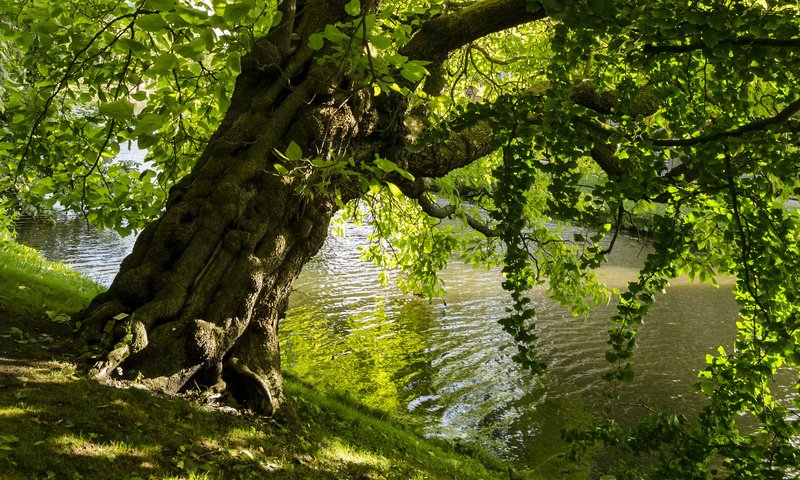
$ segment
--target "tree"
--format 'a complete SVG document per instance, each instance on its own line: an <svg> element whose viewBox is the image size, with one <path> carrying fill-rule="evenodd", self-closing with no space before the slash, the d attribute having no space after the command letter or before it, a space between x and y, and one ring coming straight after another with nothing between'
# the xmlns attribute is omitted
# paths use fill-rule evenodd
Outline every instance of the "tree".
<svg viewBox="0 0 800 480"><path fill-rule="evenodd" d="M172 0L61 2L7 1L0 9L3 38L21 48L29 87L9 90L6 103L12 122L3 127L3 183L17 194L9 202L60 203L83 213L89 222L126 232L145 226L115 280L84 312L83 335L104 353L92 372L99 378L131 374L150 387L172 392L195 386L228 390L248 408L272 414L284 409L277 334L294 278L324 242L335 213L367 214L377 230L366 256L387 266L400 266L406 288L434 294L440 286L434 274L456 250L479 265L502 263L513 304L502 323L518 344L516 359L536 372L544 367L535 354L535 309L524 292L548 278L551 295L578 313L611 296L591 273L604 261L621 229L638 213L655 211L652 232L655 251L620 299L610 333L610 381L630 380L636 329L669 279L684 274L712 282L717 274L736 274L741 316L736 350L709 357L701 385L710 402L696 422L664 414L628 431L616 426L573 434L576 444L604 443L648 453L662 461L646 467L665 476L700 479L719 458L719 476L781 478L799 457L792 444L799 428L786 405L769 396L769 381L780 367L800 364L798 309L798 214L783 205L798 192L796 67L800 24L797 4L772 0L644 1L479 0L465 3L291 0L196 1ZM141 168L109 161L126 141L147 149L149 163ZM746 412L757 422L752 434L741 433L737 418ZM463 230L437 225L445 217L461 219ZM572 226L592 227L570 236Z"/></svg>

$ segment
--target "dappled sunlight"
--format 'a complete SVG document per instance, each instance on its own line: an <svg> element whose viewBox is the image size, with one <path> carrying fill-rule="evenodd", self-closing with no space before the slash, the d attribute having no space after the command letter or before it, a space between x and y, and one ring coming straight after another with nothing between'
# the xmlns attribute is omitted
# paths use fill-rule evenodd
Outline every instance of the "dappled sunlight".
<svg viewBox="0 0 800 480"><path fill-rule="evenodd" d="M138 458L144 465L144 458L153 458L158 452L156 447L146 448L133 448L119 441L105 442L100 439L98 434L90 433L86 434L80 433L62 435L53 439L51 445L54 453L79 456L102 458L110 462L114 462L119 457L124 456L133 461Z"/></svg>
<svg viewBox="0 0 800 480"><path fill-rule="evenodd" d="M320 458L332 463L354 464L361 466L370 467L377 470L387 470L390 466L390 462L387 458L368 452L361 451L343 443L338 438L330 438L325 441L323 445L317 453Z"/></svg>
<svg viewBox="0 0 800 480"><path fill-rule="evenodd" d="M16 405L0 406L0 417L17 417L25 415L36 415L42 413L43 410L36 408L31 407L23 403Z"/></svg>

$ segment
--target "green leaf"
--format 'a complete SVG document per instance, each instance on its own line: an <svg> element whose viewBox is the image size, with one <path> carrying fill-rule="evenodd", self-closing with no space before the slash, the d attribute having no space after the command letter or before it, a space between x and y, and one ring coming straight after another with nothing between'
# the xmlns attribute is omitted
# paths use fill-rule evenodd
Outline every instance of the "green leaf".
<svg viewBox="0 0 800 480"><path fill-rule="evenodd" d="M199 61L203 59L203 54L207 47L207 42L203 37L199 37L191 41L180 45L176 45L174 48L175 53L185 58Z"/></svg>
<svg viewBox="0 0 800 480"><path fill-rule="evenodd" d="M226 60L226 67L232 71L233 73L237 73L241 72L241 57L239 53L233 52L229 54Z"/></svg>
<svg viewBox="0 0 800 480"><path fill-rule="evenodd" d="M323 48L324 44L324 39L325 37L323 33L319 32L313 34L309 36L309 40L308 45L311 50L317 51Z"/></svg>
<svg viewBox="0 0 800 480"><path fill-rule="evenodd" d="M324 32L324 36L329 40L336 43L345 43L349 42L350 38L349 36L345 34L335 26L330 24L326 26Z"/></svg>
<svg viewBox="0 0 800 480"><path fill-rule="evenodd" d="M286 158L291 161L299 161L302 157L302 151L300 147L293 141L291 141L285 153Z"/></svg>
<svg viewBox="0 0 800 480"><path fill-rule="evenodd" d="M152 113L147 113L139 116L137 120L134 135L149 134L162 127L164 123L163 118L159 115Z"/></svg>
<svg viewBox="0 0 800 480"><path fill-rule="evenodd" d="M99 107L100 113L112 119L119 121L123 121L127 120L133 116L134 106L132 103L127 100L122 99L102 104Z"/></svg>
<svg viewBox="0 0 800 480"><path fill-rule="evenodd" d="M403 67L401 71L401 75L408 80L412 82L416 82L421 80L428 72L422 65L417 62L407 62Z"/></svg>
<svg viewBox="0 0 800 480"><path fill-rule="evenodd" d="M147 6L149 9L161 11L168 11L173 9L175 5L173 0L147 0Z"/></svg>
<svg viewBox="0 0 800 480"><path fill-rule="evenodd" d="M52 34L58 31L61 26L52 19L48 19L47 21L34 23L30 28L35 32L46 34Z"/></svg>
<svg viewBox="0 0 800 480"><path fill-rule="evenodd" d="M387 36L381 35L370 36L369 42L377 49L380 50L386 50L390 48L392 44L392 40Z"/></svg>
<svg viewBox="0 0 800 480"><path fill-rule="evenodd" d="M345 12L354 17L358 16L361 12L360 0L350 0L345 6Z"/></svg>
<svg viewBox="0 0 800 480"><path fill-rule="evenodd" d="M253 0L247 0L225 5L223 16L226 20L232 22L240 19L246 16L255 6Z"/></svg>
<svg viewBox="0 0 800 480"><path fill-rule="evenodd" d="M397 198L402 198L404 195L400 189L394 183L388 182L387 181L387 186L389 189L392 195Z"/></svg>
<svg viewBox="0 0 800 480"><path fill-rule="evenodd" d="M157 32L162 30L166 27L166 22L161 15L157 14L148 14L137 18L136 22L136 26L145 31L150 32Z"/></svg>
<svg viewBox="0 0 800 480"><path fill-rule="evenodd" d="M181 63L177 56L171 53L163 53L157 57L153 65L148 71L148 73L152 73L163 74L171 72L172 70L180 67Z"/></svg>

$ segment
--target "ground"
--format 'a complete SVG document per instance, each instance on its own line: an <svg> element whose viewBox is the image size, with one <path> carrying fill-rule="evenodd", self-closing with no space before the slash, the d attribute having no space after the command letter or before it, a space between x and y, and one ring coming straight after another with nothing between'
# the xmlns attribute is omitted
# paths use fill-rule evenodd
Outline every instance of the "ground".
<svg viewBox="0 0 800 480"><path fill-rule="evenodd" d="M253 478L338 479L509 478L511 473L503 464L483 454L460 455L451 445L425 440L400 425L380 418L359 405L326 397L295 380L288 381L287 390L302 422L298 431L272 420L217 403L216 399L157 396L132 384L118 387L100 384L84 377L92 356L73 343L75 325L69 313L92 296L97 288L71 274L67 277L38 260L18 262L7 255L19 254L0 248L0 478L7 480L26 479L246 479Z"/></svg>

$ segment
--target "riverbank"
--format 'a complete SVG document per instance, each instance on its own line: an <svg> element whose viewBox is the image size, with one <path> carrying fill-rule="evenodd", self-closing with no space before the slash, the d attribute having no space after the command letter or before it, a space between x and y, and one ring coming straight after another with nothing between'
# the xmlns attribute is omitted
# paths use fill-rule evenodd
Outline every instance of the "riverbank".
<svg viewBox="0 0 800 480"><path fill-rule="evenodd" d="M3 479L55 478L88 479L236 479L240 478L351 479L507 479L510 475L504 464L475 449L468 456L447 443L425 440L399 424L377 416L357 404L327 397L290 378L286 388L303 424L298 434L277 422L205 400L158 396L136 388L113 388L88 380L85 376L86 362L70 343L76 324L69 316L84 306L101 288L65 267L47 262L34 251L0 237L0 472Z"/></svg>

